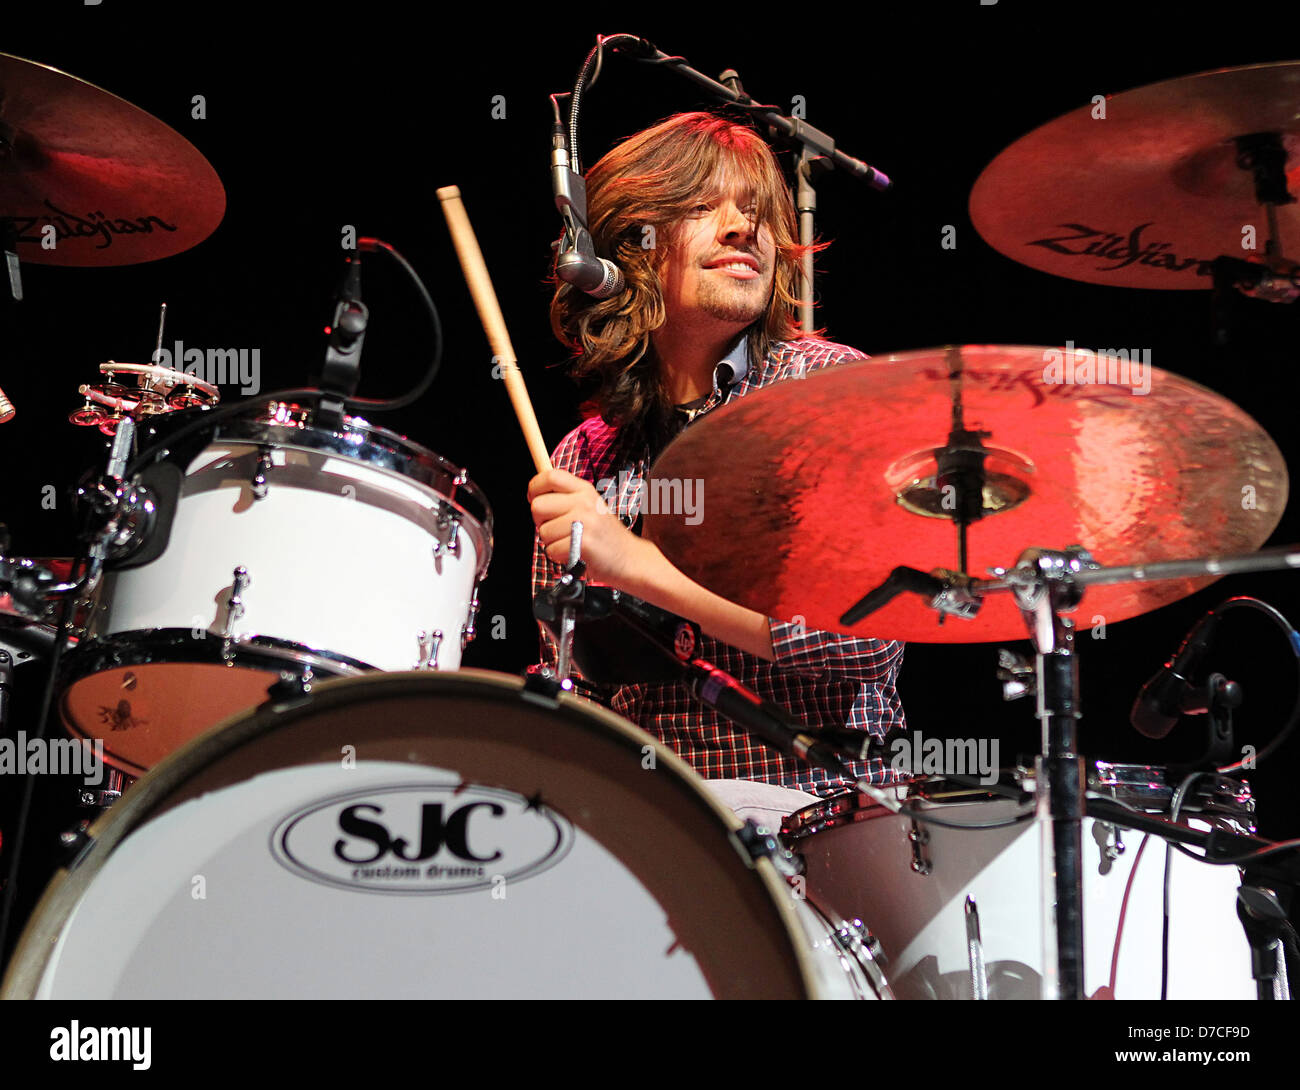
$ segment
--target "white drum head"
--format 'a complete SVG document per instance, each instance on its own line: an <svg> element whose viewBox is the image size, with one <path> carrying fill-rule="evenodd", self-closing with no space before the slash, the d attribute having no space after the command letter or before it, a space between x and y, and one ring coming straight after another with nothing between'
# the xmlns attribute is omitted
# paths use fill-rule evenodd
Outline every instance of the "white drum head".
<svg viewBox="0 0 1300 1090"><path fill-rule="evenodd" d="M639 730L605 710L568 696L556 703L526 695L519 680L475 671L444 675L402 674L329 682L298 707L263 711L229 721L187 746L143 778L92 831L95 840L76 868L56 879L29 926L6 981L5 995L61 998L304 997L799 997L817 993L810 942L771 863L748 866L729 834L740 822L712 801L685 764Z"/></svg>

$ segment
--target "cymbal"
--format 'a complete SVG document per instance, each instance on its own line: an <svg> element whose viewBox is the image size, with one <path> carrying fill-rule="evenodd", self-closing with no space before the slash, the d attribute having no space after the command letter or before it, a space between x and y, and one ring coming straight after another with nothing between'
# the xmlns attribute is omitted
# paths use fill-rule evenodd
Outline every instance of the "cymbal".
<svg viewBox="0 0 1300 1090"><path fill-rule="evenodd" d="M226 203L225 191L213 167L185 137L143 110L91 84L48 66L0 53L0 217L12 224L17 234L19 261L68 266L113 266L156 260L187 250L209 236L223 219ZM42 244L42 238L53 238L53 248Z"/></svg>
<svg viewBox="0 0 1300 1090"><path fill-rule="evenodd" d="M1236 138L1265 133L1279 134L1291 196L1300 196L1300 61L1217 70L1149 85L1085 105L1030 132L999 154L975 181L970 200L970 215L977 231L992 247L1018 262L1054 275L1092 283L1139 288L1193 290L1213 287L1208 264L1221 255L1245 258L1263 255L1269 234L1267 214L1257 199L1252 172L1238 167ZM1277 206L1277 223L1283 254L1293 260L1300 254L1300 203ZM1242 247L1253 227L1254 250Z"/></svg>
<svg viewBox="0 0 1300 1090"><path fill-rule="evenodd" d="M687 575L718 594L773 617L832 632L846 630L838 618L899 565L958 570L957 529L935 483L933 449L946 445L958 399L963 423L988 449L985 506L1003 508L968 525L969 574L983 576L992 566L1011 566L1026 548L1083 545L1104 566L1255 551L1277 526L1287 499L1288 479L1283 456L1270 438L1245 412L1205 387L1159 369L1105 364L1110 383L1087 383L1086 356L1041 347L967 346L904 353L828 368L760 390L702 417L675 439L654 465L646 494L645 533ZM1027 629L1009 594L989 594L975 619L940 618L919 596L902 595L848 630L855 634L920 642L961 643L1026 639ZM1191 594L1213 578L1090 587L1077 613L1079 627L1118 622ZM689 506L684 482L695 483Z"/></svg>

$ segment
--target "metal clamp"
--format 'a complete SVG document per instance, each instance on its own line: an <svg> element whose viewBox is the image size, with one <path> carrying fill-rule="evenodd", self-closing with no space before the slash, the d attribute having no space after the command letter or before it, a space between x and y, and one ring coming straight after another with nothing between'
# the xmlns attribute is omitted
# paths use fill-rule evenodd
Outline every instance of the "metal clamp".
<svg viewBox="0 0 1300 1090"><path fill-rule="evenodd" d="M748 866L753 869L760 860L769 859L781 875L788 878L797 876L802 868L796 857L782 846L776 833L747 819L743 827L730 834L730 839Z"/></svg>

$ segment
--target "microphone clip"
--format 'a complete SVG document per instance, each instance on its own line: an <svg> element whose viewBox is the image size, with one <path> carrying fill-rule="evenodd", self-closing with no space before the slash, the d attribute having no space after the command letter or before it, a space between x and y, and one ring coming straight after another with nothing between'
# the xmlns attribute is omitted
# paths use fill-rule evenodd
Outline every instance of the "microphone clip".
<svg viewBox="0 0 1300 1090"><path fill-rule="evenodd" d="M319 406L321 421L325 426L340 427L342 423L346 399L354 395L359 384L361 355L369 318L369 310L361 299L360 274L360 258L358 254L347 257L343 281L337 294L334 311L327 332L327 348L319 384L327 396L322 397Z"/></svg>

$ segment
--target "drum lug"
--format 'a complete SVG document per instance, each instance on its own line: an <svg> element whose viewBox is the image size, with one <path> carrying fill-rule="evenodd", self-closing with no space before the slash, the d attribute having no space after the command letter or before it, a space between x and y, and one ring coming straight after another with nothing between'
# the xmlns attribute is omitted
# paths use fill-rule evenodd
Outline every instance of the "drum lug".
<svg viewBox="0 0 1300 1090"><path fill-rule="evenodd" d="M261 446L256 468L251 484L251 491L255 502L266 498L269 492L268 475L272 467L272 460L271 449L265 446Z"/></svg>
<svg viewBox="0 0 1300 1090"><path fill-rule="evenodd" d="M932 862L925 856L925 848L928 844L930 839L929 832L923 828L913 819L907 836L910 844L912 854L911 871L925 877L933 872Z"/></svg>
<svg viewBox="0 0 1300 1090"><path fill-rule="evenodd" d="M440 512L437 519L437 524L438 537L434 544L432 552L435 560L447 556L458 559L461 555L460 546L460 524L459 517L455 515L448 515L444 512Z"/></svg>
<svg viewBox="0 0 1300 1090"><path fill-rule="evenodd" d="M478 595L478 587L475 585L469 607L469 612L466 624L462 626L461 645L462 653L476 637L476 629L475 624L480 606Z"/></svg>
<svg viewBox="0 0 1300 1090"><path fill-rule="evenodd" d="M251 581L247 568L241 565L233 570L231 587L221 633L223 643L221 653L222 659L228 664L234 660L233 644L240 640L233 632L236 623L246 614L243 595Z"/></svg>
<svg viewBox="0 0 1300 1090"><path fill-rule="evenodd" d="M438 670L437 658L443 637L443 631L439 629L433 631L431 635L424 630L420 630L417 636L420 653L419 657L413 669L418 670Z"/></svg>

